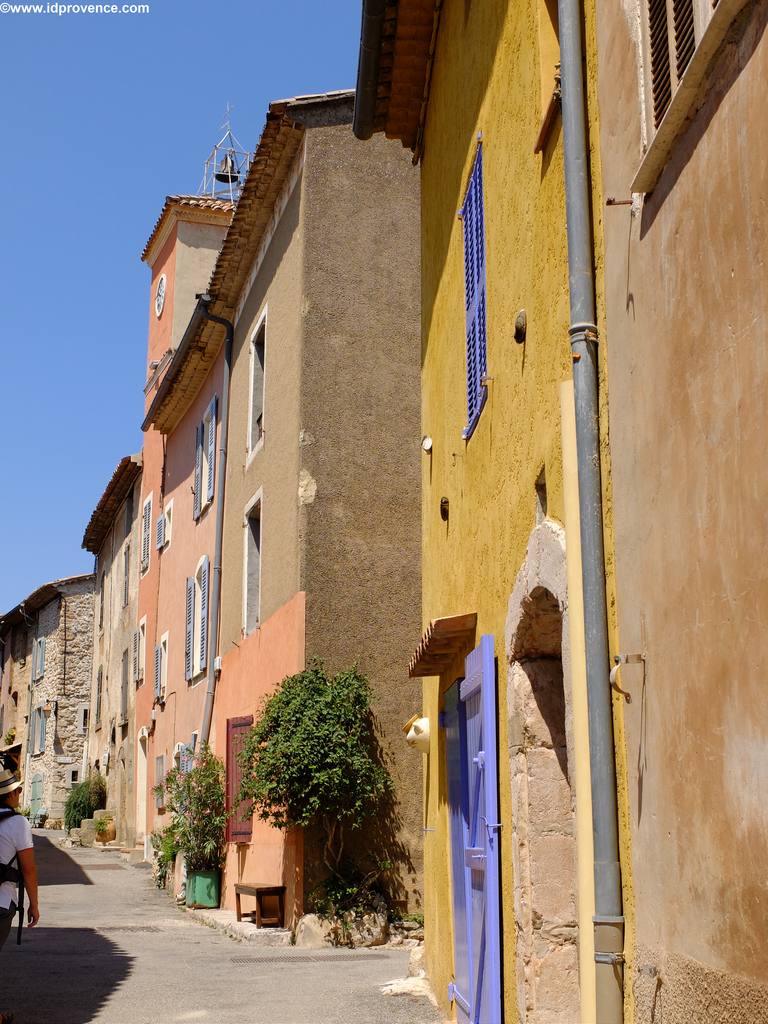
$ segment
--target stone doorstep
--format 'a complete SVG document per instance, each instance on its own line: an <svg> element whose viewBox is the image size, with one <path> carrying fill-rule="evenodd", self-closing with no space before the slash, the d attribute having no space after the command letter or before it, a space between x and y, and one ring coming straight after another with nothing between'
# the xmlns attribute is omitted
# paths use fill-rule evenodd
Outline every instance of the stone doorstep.
<svg viewBox="0 0 768 1024"><path fill-rule="evenodd" d="M245 921L237 922L235 912L230 910L216 910L184 908L193 920L219 931L236 941L263 947L290 946L292 933L291 929L279 928L258 927L253 923Z"/></svg>

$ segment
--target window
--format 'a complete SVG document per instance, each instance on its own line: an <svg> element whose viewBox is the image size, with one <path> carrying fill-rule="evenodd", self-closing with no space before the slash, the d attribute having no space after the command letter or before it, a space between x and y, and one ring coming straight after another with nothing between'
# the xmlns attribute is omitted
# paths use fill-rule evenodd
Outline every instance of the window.
<svg viewBox="0 0 768 1024"><path fill-rule="evenodd" d="M37 681L44 676L45 670L46 637L42 637L35 640L33 644L33 653L32 676L33 681Z"/></svg>
<svg viewBox="0 0 768 1024"><path fill-rule="evenodd" d="M257 498L246 512L245 521L244 609L244 633L249 634L259 626L260 618L261 539L261 499Z"/></svg>
<svg viewBox="0 0 768 1024"><path fill-rule="evenodd" d="M257 329L251 343L251 386L249 420L248 452L252 453L257 447L263 436L263 424L265 381L265 361L266 317L264 317Z"/></svg>
<svg viewBox="0 0 768 1024"><path fill-rule="evenodd" d="M185 642L185 678L190 681L207 667L208 643L208 616L210 573L210 565L208 556L203 556L199 563L194 578L186 578L186 597L185 620L186 625Z"/></svg>
<svg viewBox="0 0 768 1024"><path fill-rule="evenodd" d="M96 727L99 727L101 723L102 697L103 689L103 668L100 666L97 673L95 707L95 721Z"/></svg>
<svg viewBox="0 0 768 1024"><path fill-rule="evenodd" d="M649 37L654 128L659 126L671 102L672 98L693 55L696 45L693 0L648 0L648 33Z"/></svg>
<svg viewBox="0 0 768 1024"><path fill-rule="evenodd" d="M142 510L141 563L141 571L146 573L150 564L150 535L152 519L152 510L153 496L151 493L145 500Z"/></svg>
<svg viewBox="0 0 768 1024"><path fill-rule="evenodd" d="M123 568L123 608L127 607L129 603L130 577L130 568L131 548L130 543L126 543L124 547Z"/></svg>
<svg viewBox="0 0 768 1024"><path fill-rule="evenodd" d="M171 540L173 507L173 500L170 500L158 517L156 524L156 549L161 550L169 545Z"/></svg>
<svg viewBox="0 0 768 1024"><path fill-rule="evenodd" d="M487 395L486 283L482 161L482 148L479 144L464 201L460 214L463 227L465 284L467 405L468 409L467 424L462 434L465 441L470 438L479 420Z"/></svg>
<svg viewBox="0 0 768 1024"><path fill-rule="evenodd" d="M156 700L160 701L164 700L167 686L168 662L168 633L163 634L159 643L155 646L154 653L154 695Z"/></svg>
<svg viewBox="0 0 768 1024"><path fill-rule="evenodd" d="M164 784L165 778L165 758L163 754L155 758L155 787L160 786ZM165 805L164 793L160 792L155 792L155 803L157 809L163 809Z"/></svg>
<svg viewBox="0 0 768 1024"><path fill-rule="evenodd" d="M89 715L89 710L88 705L81 705L78 710L77 723L78 732L82 735L86 735L88 731Z"/></svg>
<svg viewBox="0 0 768 1024"><path fill-rule="evenodd" d="M105 594L105 575L103 571L100 576L99 587L99 600L98 623L99 630L103 630L104 622Z"/></svg>
<svg viewBox="0 0 768 1024"><path fill-rule="evenodd" d="M70 768L68 771L68 785L70 789L79 782L80 768Z"/></svg>
<svg viewBox="0 0 768 1024"><path fill-rule="evenodd" d="M33 755L45 752L46 741L47 720L42 706L39 706L33 710L30 731L30 750Z"/></svg>
<svg viewBox="0 0 768 1024"><path fill-rule="evenodd" d="M226 768L226 810L230 813L227 820L226 838L228 842L245 843L250 842L252 835L252 820L249 801L235 802L242 783L242 767L239 761L239 755L243 748L249 731L253 725L253 716L227 719Z"/></svg>
<svg viewBox="0 0 768 1024"><path fill-rule="evenodd" d="M139 624L139 628L132 633L131 654L132 663L131 667L131 677L136 684L140 683L144 680L146 649L146 617L143 617Z"/></svg>
<svg viewBox="0 0 768 1024"><path fill-rule="evenodd" d="M132 528L134 511L134 492L132 487L126 499L125 506L124 535L126 539L130 536Z"/></svg>
<svg viewBox="0 0 768 1024"><path fill-rule="evenodd" d="M121 670L121 686L120 709L120 725L127 724L128 718L128 695L129 673L129 651L126 647L122 655Z"/></svg>
<svg viewBox="0 0 768 1024"><path fill-rule="evenodd" d="M213 499L215 485L216 423L217 398L214 396L206 411L202 422L196 429L196 441L195 456L193 516L197 520L205 509Z"/></svg>

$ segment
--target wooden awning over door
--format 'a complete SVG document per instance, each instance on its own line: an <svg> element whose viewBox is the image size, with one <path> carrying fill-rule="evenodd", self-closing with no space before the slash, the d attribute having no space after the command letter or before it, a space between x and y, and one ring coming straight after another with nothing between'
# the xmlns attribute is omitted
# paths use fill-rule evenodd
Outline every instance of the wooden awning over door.
<svg viewBox="0 0 768 1024"><path fill-rule="evenodd" d="M441 617L433 620L423 636L409 663L409 677L417 677L439 675L448 668L455 659L466 654L474 646L477 617L476 613Z"/></svg>

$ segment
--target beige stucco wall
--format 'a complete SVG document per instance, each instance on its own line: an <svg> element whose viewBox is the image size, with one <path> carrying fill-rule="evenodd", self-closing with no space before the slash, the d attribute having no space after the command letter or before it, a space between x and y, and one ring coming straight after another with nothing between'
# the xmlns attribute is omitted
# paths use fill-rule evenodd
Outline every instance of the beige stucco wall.
<svg viewBox="0 0 768 1024"><path fill-rule="evenodd" d="M626 990L634 994L637 1021L669 1024L768 1021L768 954L764 940L768 838L766 733L768 728L763 675L768 649L764 625L768 607L764 546L767 490L763 467L765 397L768 373L764 333L768 304L764 258L768 243L768 154L762 125L768 76L767 5L751 3L712 62L688 130L677 139L659 183L634 217L627 206L605 212L607 334L619 621L622 651L646 653L645 678L641 666L623 668L623 684L634 698L625 709L637 947ZM641 109L636 35L641 11L629 0L618 5L598 0L598 26L603 169L606 194L624 197L641 159Z"/></svg>
<svg viewBox="0 0 768 1024"><path fill-rule="evenodd" d="M396 896L420 906L422 861L421 755L405 746L401 725L421 707L420 685L407 677L407 663L420 635L420 472L419 173L400 144L378 137L365 145L354 139L349 123L307 131L304 177L304 301L302 307L301 451L299 536L302 548L301 585L307 596L306 656L321 656L333 672L357 662L372 684L383 750L396 786L398 822L378 835L376 854L399 862L401 887ZM312 865L307 863L307 886L311 885Z"/></svg>
<svg viewBox="0 0 768 1024"><path fill-rule="evenodd" d="M302 241L300 156L296 158L291 193L262 262L243 298L242 309L236 323L230 391L230 415L223 553L221 652L223 656L243 637L244 514L255 495L261 492L262 519L260 620L264 623L299 590L298 524L300 335L302 301ZM251 338L265 313L266 323L263 440L250 455L248 449L249 409L251 385Z"/></svg>
<svg viewBox="0 0 768 1024"><path fill-rule="evenodd" d="M128 498L121 504L98 554L93 602L93 658L87 752L87 768L94 771L97 762L107 784L107 809L113 813L118 841L132 846L135 836L134 761L136 683L133 676L132 638L137 626L141 507L140 503L141 481L140 476L132 487L132 518L128 524ZM124 651L128 652L128 691L127 714L124 724L121 715L122 660ZM102 671L102 694L100 717L96 720L97 677L100 667ZM125 553L129 548L128 602L124 605ZM104 579L104 612L100 628L100 590L102 575Z"/></svg>

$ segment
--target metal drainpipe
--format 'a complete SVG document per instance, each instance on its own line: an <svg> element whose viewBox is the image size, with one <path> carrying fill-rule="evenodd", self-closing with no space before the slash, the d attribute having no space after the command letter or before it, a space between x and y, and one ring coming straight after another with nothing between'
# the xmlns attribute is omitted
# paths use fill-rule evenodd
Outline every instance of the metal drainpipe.
<svg viewBox="0 0 768 1024"><path fill-rule="evenodd" d="M589 728L594 847L595 903L594 919L597 1002L597 1024L619 1024L623 1019L623 955L624 925L619 854L615 759L610 681L599 442L598 359L590 204L590 182L584 88L581 0L558 0L569 278L570 322L576 423Z"/></svg>
<svg viewBox="0 0 768 1024"><path fill-rule="evenodd" d="M209 312L208 305L211 300L209 295L201 295L199 301L205 319L224 326L226 331L224 372L221 401L221 424L219 434L219 478L217 492L212 600L211 605L208 681L199 744L207 743L210 735L217 677L218 639L219 630L224 507L228 434L228 410L234 331L234 324L229 320Z"/></svg>
<svg viewBox="0 0 768 1024"><path fill-rule="evenodd" d="M356 137L362 140L370 139L373 134L376 108L380 46L387 0L363 0L360 44L353 121L353 131Z"/></svg>

